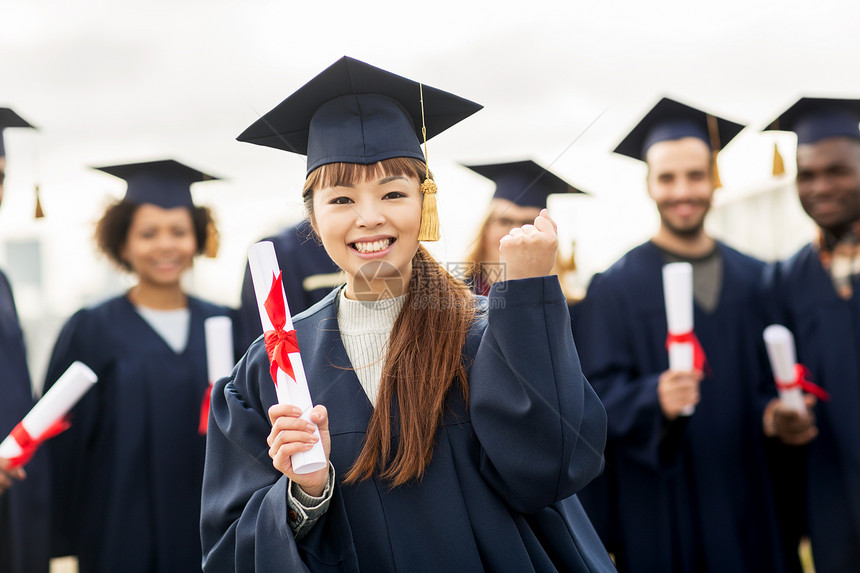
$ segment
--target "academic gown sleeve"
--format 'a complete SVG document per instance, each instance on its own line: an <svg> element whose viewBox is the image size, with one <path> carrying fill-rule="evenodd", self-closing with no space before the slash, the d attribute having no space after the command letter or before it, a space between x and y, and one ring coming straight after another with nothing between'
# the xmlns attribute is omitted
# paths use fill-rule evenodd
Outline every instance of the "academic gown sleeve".
<svg viewBox="0 0 860 573"><path fill-rule="evenodd" d="M99 403L103 397L98 383L95 388L83 396L70 414L71 427L46 444L56 476L52 481L53 517L52 556L77 555L78 547L78 521L80 496L78 492L83 491L84 468L87 462L86 445L92 441L98 422ZM76 359L82 361L95 372L103 372L108 365L99 357L95 347L103 336L93 325L87 310L81 310L71 317L61 330L50 357L44 385L45 393Z"/></svg>
<svg viewBox="0 0 860 573"><path fill-rule="evenodd" d="M630 321L634 319L626 305L624 297L616 290L613 280L603 275L595 275L582 302L577 305L574 312L573 329L578 340L583 371L602 401L608 415L608 435L613 444L628 456L651 467L660 465L660 442L665 433L664 421L658 398L657 387L661 370L655 367L653 372L640 372L636 366L636 351Z"/></svg>
<svg viewBox="0 0 860 573"><path fill-rule="evenodd" d="M262 344L252 346L228 378L221 380L213 387L202 498L201 532L205 572L346 571L358 571L357 562L350 543L351 537L337 483L328 511L316 524L301 544L297 544L288 522L287 489L290 481L273 467L264 436L269 434L271 426L264 412L276 401L269 371L269 364Z"/></svg>
<svg viewBox="0 0 860 573"><path fill-rule="evenodd" d="M483 451L482 474L498 494L518 512L533 513L577 492L601 472L606 435L606 414L597 396L582 373L571 331L566 301L556 276L498 282L490 290L488 327L482 338L470 375L470 411L474 429Z"/></svg>

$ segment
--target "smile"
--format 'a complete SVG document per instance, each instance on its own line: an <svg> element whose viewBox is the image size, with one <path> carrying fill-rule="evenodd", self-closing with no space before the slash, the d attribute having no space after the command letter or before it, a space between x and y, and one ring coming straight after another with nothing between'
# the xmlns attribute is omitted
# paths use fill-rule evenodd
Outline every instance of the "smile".
<svg viewBox="0 0 860 573"><path fill-rule="evenodd" d="M382 251L388 248L395 240L392 238L387 238L385 239L377 240L369 242L359 242L351 243L351 247L358 251L358 252L367 254Z"/></svg>

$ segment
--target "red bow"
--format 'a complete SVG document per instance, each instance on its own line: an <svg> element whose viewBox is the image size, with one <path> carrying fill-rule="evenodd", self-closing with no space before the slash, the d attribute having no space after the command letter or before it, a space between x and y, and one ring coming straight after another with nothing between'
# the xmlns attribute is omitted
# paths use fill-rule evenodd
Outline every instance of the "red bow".
<svg viewBox="0 0 860 573"><path fill-rule="evenodd" d="M17 424L10 434L15 440L23 452L15 457L9 459L9 469L21 467L28 463L43 442L61 433L70 427L70 424L66 418L62 418L55 422L44 431L42 435L36 438L32 437L21 422Z"/></svg>
<svg viewBox="0 0 860 573"><path fill-rule="evenodd" d="M786 390L798 387L805 391L810 393L825 401L829 400L829 393L821 387L811 382L808 378L811 374L807 367L802 364L795 364L795 379L791 382L785 383L775 380L777 388Z"/></svg>
<svg viewBox="0 0 860 573"><path fill-rule="evenodd" d="M707 359L703 348L692 330L685 333L679 334L668 333L666 341L666 346L667 350L673 344L683 344L688 343L693 345L694 369L705 372L707 369Z"/></svg>
<svg viewBox="0 0 860 573"><path fill-rule="evenodd" d="M208 421L210 406L212 387L211 383L205 390L201 406L200 417L198 431L199 435L205 435L208 430Z"/></svg>
<svg viewBox="0 0 860 573"><path fill-rule="evenodd" d="M295 376L289 357L290 353L299 352L295 330L285 331L284 327L287 319L283 296L281 273L279 271L273 282L270 291L264 304L268 316L275 329L264 332L265 347L270 360L270 373L277 387L277 369L283 370L295 383Z"/></svg>

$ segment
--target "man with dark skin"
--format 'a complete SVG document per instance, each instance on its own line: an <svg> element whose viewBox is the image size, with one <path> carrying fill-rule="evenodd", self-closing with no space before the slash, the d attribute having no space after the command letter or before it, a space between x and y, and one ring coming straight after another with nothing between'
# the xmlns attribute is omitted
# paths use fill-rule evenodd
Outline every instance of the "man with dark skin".
<svg viewBox="0 0 860 573"><path fill-rule="evenodd" d="M798 137L796 186L802 207L818 227L818 236L793 256L769 270L767 284L775 309L774 321L787 325L795 334L799 362L808 367L813 381L829 392L829 401L817 401L807 394L807 412L801 413L785 410L776 399L766 407L763 418L764 432L796 447L794 460L782 476L801 486L794 499L781 501L803 508L802 499L805 495L806 523L817 573L860 571L860 417L857 412L860 407L860 298L855 291L860 288L860 108L857 101L804 97L775 121L771 128L795 131ZM796 475L785 475L792 470Z"/></svg>

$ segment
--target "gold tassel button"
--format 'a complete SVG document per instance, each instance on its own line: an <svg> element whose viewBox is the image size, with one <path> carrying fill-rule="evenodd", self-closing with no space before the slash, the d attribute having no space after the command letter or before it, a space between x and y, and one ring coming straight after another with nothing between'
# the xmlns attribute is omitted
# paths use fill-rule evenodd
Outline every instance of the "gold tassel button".
<svg viewBox="0 0 860 573"><path fill-rule="evenodd" d="M427 178L421 185L421 190L423 194L423 199L420 228L418 238L419 241L438 241L440 236L440 229L436 196L438 188L433 179Z"/></svg>
<svg viewBox="0 0 860 573"><path fill-rule="evenodd" d="M772 172L774 176L777 176L785 174L785 168L784 161L778 149L778 145L774 143L773 170Z"/></svg>

